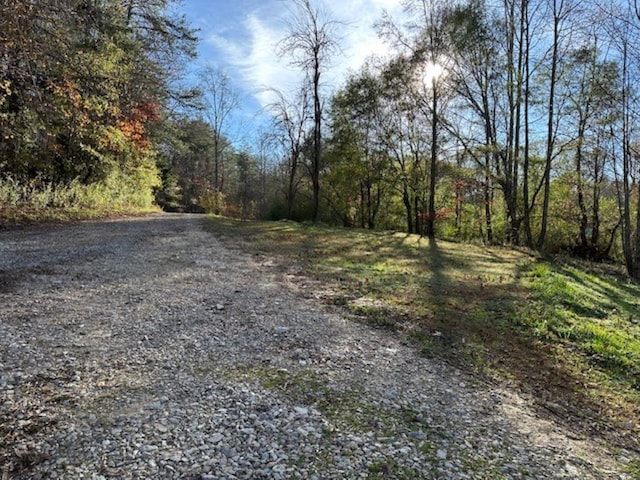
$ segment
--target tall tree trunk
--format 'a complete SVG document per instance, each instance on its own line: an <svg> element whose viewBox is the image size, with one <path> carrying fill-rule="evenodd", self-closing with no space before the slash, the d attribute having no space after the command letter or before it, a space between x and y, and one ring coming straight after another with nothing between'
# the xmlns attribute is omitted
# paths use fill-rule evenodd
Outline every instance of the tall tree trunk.
<svg viewBox="0 0 640 480"><path fill-rule="evenodd" d="M405 209L407 225L407 233L411 234L414 233L413 224L413 214L411 202L409 193L408 189L405 184L402 189L402 198Z"/></svg>
<svg viewBox="0 0 640 480"><path fill-rule="evenodd" d="M541 228L537 242L537 247L541 249L544 245L548 228L548 221L550 201L550 189L552 162L553 160L555 143L554 132L555 110L555 92L557 80L558 60L559 50L561 13L558 9L557 0L553 0L553 11L554 23L550 81L549 88L548 111L547 134L543 188L543 200L541 224Z"/></svg>
<svg viewBox="0 0 640 480"><path fill-rule="evenodd" d="M507 242L516 244L519 242L519 233L521 221L518 212L518 182L519 168L522 88L523 48L522 39L518 40L522 30L522 18L517 24L516 5L516 0L504 0L507 33L506 38L507 93L508 106L507 135L505 150L501 156L502 164L502 173L504 177L501 183L503 188L507 218ZM517 51L516 42L518 42Z"/></svg>
<svg viewBox="0 0 640 480"><path fill-rule="evenodd" d="M484 202L485 222L486 226L487 242L491 245L494 241L493 231L492 212L492 205L491 184L492 180L490 175L486 175L484 183Z"/></svg>
<svg viewBox="0 0 640 480"><path fill-rule="evenodd" d="M628 274L637 279L639 278L635 262L636 259L634 254L632 242L631 203L631 188L630 181L631 171L630 132L630 105L628 89L629 85L629 68L628 64L629 60L628 46L625 41L623 48L622 57L623 68L622 75L623 84L621 101L622 107L622 116L623 126L622 137L623 179L622 184L623 188L621 205L622 209L622 244L626 267Z"/></svg>
<svg viewBox="0 0 640 480"><path fill-rule="evenodd" d="M531 213L533 206L530 202L530 180L529 176L530 172L530 121L530 114L529 110L530 106L530 101L529 97L530 91L530 62L531 36L529 14L529 0L523 0L523 5L522 9L524 17L525 26L523 39L526 43L526 47L524 51L524 139L523 166L523 217L525 240L526 245L531 249L533 246L533 238L531 226Z"/></svg>
<svg viewBox="0 0 640 480"><path fill-rule="evenodd" d="M320 173L321 151L321 134L322 112L321 102L319 89L320 87L320 68L319 51L316 51L314 67L314 122L314 140L312 166L312 183L313 191L312 222L318 222L320 218Z"/></svg>
<svg viewBox="0 0 640 480"><path fill-rule="evenodd" d="M592 214L592 234L591 241L594 246L598 244L600 237L600 187L601 177L599 161L600 163L600 154L596 154L594 161L594 181L592 193L593 197Z"/></svg>
<svg viewBox="0 0 640 480"><path fill-rule="evenodd" d="M437 175L437 162L438 144L437 140L438 128L438 117L437 113L438 103L438 95L435 77L432 82L433 98L432 109L432 116L431 120L432 126L430 168L428 207L426 222L426 236L431 239L435 237L435 219L436 215L435 208L435 195Z"/></svg>

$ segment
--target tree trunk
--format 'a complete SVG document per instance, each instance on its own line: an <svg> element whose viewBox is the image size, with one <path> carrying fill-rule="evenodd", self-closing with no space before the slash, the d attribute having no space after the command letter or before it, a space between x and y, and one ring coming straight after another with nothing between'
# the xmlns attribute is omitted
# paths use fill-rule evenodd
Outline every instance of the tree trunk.
<svg viewBox="0 0 640 480"><path fill-rule="evenodd" d="M409 192L406 186L404 186L402 195L403 199L403 203L405 207L406 212L407 226L407 231L409 234L414 233L413 224L413 216L412 209Z"/></svg>
<svg viewBox="0 0 640 480"><path fill-rule="evenodd" d="M322 112L320 93L320 75L321 77L320 67L319 50L315 51L313 78L314 98L314 138L312 168L312 181L313 191L312 220L315 224L320 218L320 208L319 204L320 198L320 173L321 151L321 134Z"/></svg>
<svg viewBox="0 0 640 480"><path fill-rule="evenodd" d="M587 249L589 244L587 236L588 220L588 215L585 202L584 183L582 169L583 152L582 151L582 144L584 136L584 123L582 117L579 122L578 133L578 137L576 151L576 183L578 204L580 211L580 225L579 230L580 240L580 244L583 249Z"/></svg>
<svg viewBox="0 0 640 480"><path fill-rule="evenodd" d="M530 33L529 8L529 0L523 0L523 6L522 10L525 21L524 37L523 39L526 43L526 47L524 50L524 141L523 164L523 217L525 240L526 245L531 249L533 246L533 237L531 227L531 213L533 206L530 202L529 180L530 159L529 161L530 149L530 111L529 113L530 103L529 95L530 87L530 50L531 46Z"/></svg>
<svg viewBox="0 0 640 480"><path fill-rule="evenodd" d="M560 34L560 13L557 8L556 0L553 1L554 14L554 28L551 63L551 72L549 90L547 133L544 178L543 202L541 224L541 228L537 243L537 248L542 248L545 242L548 226L548 220L550 201L550 186L554 144L555 96L555 92L557 80L558 57Z"/></svg>
<svg viewBox="0 0 640 480"><path fill-rule="evenodd" d="M430 177L428 207L426 222L426 236L431 239L435 237L435 195L437 175L437 159L438 147L437 142L438 124L437 126L438 118L437 112L438 104L438 97L435 77L432 82L433 96L432 113L432 117L431 121L432 125L431 151L430 162Z"/></svg>

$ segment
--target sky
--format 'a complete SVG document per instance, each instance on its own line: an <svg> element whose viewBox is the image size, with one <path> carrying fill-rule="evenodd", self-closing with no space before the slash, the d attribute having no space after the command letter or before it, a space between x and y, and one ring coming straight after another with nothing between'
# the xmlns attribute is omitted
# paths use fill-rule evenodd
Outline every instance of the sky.
<svg viewBox="0 0 640 480"><path fill-rule="evenodd" d="M273 99L269 90L275 88L284 92L293 92L299 83L300 73L286 58L279 58L276 53L277 43L287 35L286 17L290 15L287 0L183 0L179 11L185 14L190 24L199 31L200 42L198 63L192 67L211 65L226 71L239 95L240 105L236 126L259 122L265 116L264 109ZM325 76L326 88L334 89L342 85L350 72L357 71L371 54L384 55L389 53L389 47L377 36L374 26L375 22L381 19L385 10L395 18L400 18L402 11L400 0L320 0L331 18L344 23L340 33L343 52L335 57Z"/></svg>

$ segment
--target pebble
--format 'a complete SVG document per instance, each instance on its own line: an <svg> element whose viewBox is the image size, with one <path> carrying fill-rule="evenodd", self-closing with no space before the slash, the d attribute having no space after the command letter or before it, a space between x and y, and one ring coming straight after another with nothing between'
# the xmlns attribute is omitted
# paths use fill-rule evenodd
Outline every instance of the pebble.
<svg viewBox="0 0 640 480"><path fill-rule="evenodd" d="M392 336L323 311L316 300L302 298L278 277L278 269L258 269L255 258L229 250L213 234L200 228L203 216L176 214L139 219L84 223L66 227L0 232L0 266L17 284L0 301L0 389L0 432L15 448L0 450L0 461L7 478L105 480L109 478L214 480L219 479L330 479L387 478L436 478L444 480L478 480L500 476L527 480L554 478L589 480L626 478L616 460L623 457L628 465L639 460L637 452L622 450L608 452L589 439L575 441L556 424L553 428L513 392L489 386L435 359L423 358ZM224 313L224 322L210 322L212 309Z"/></svg>

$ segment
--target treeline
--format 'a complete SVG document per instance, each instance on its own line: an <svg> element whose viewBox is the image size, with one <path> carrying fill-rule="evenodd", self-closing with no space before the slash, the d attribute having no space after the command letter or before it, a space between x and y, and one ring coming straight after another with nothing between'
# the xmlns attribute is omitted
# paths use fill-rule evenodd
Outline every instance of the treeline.
<svg viewBox="0 0 640 480"><path fill-rule="evenodd" d="M339 54L340 28L347 28L309 0L291 0L291 28L277 48L300 69L303 80L295 92L274 91L269 111L273 124L249 145L240 149L227 134L239 102L227 74L211 66L200 73L197 98L181 90L177 81L194 50L196 38L182 17L170 14L170 0L52 0L41 5L27 0L0 3L0 207L34 201L50 207L74 205L87 208L99 203L144 208L156 203L168 210L206 211L250 218L307 220L367 228L395 229L423 235L521 245L549 252L566 250L591 259L615 259L625 263L631 276L640 279L639 148L640 9L636 1L552 0L408 0L403 22L384 15L377 28L395 52L390 58L373 58L330 95L323 81L331 72L331 59ZM198 109L177 108L196 101Z"/></svg>
<svg viewBox="0 0 640 480"><path fill-rule="evenodd" d="M576 0L413 0L405 2L408 21L399 23L386 16L379 23L380 34L397 49L393 58L374 59L353 75L339 91L318 103L316 79L327 72L325 64L303 63L305 79L299 91L289 95L280 93L274 104L274 126L271 134L280 139L278 181L284 217L313 219L317 184L321 186L318 205L322 221L360 227L403 229L409 232L469 240L524 245L549 252L566 250L591 259L615 258L625 263L631 276L640 278L640 228L638 182L640 174L638 84L640 61L640 10L635 2L607 2ZM308 24L311 37L319 17L308 0L296 0L301 17L293 25ZM314 106L327 105L323 112L322 147L318 182L315 156L318 124L314 116Z"/></svg>
<svg viewBox="0 0 640 480"><path fill-rule="evenodd" d="M169 14L170 0L52 0L45 2L13 0L0 2L0 204L3 208L20 207L23 202L37 202L45 207L113 208L148 208L154 204L154 190L161 184L157 164L162 124L169 106L186 101L175 80L176 68L195 53L196 38L182 17Z"/></svg>

